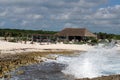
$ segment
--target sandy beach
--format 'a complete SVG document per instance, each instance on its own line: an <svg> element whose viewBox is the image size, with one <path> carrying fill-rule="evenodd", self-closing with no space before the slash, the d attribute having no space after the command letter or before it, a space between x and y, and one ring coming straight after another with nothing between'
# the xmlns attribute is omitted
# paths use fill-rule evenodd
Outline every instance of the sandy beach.
<svg viewBox="0 0 120 80"><path fill-rule="evenodd" d="M0 49L1 53L14 53L29 52L36 52L40 51L41 52L48 50L73 50L82 51L86 51L94 47L95 46L91 46L86 44L82 45L70 44L56 43L58 44L42 44L42 45L39 43L30 44L30 43L25 44L23 43L14 43L10 42L0 41Z"/></svg>
<svg viewBox="0 0 120 80"><path fill-rule="evenodd" d="M61 43L53 44L48 44L46 43L42 44L38 43L30 44L30 42L26 43L28 44L20 43L15 43L3 41L0 41L0 52L3 53L14 53L29 52L41 52L51 50L70 50L83 51L87 51L95 47L96 46L92 46L87 44L80 44L82 45L74 44L65 44ZM120 50L120 46L118 44L116 47L116 50Z"/></svg>

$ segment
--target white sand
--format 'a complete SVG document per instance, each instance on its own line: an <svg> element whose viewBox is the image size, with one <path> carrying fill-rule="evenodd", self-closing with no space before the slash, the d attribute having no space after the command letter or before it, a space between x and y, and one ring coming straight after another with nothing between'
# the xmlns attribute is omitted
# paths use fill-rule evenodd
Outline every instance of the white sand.
<svg viewBox="0 0 120 80"><path fill-rule="evenodd" d="M53 50L58 49L73 50L86 51L92 48L94 48L94 46L91 46L86 44L82 45L72 44L59 44L61 43L56 44L52 44L46 45L48 44L42 45L38 44L40 43L31 44L27 43L28 44L20 43L14 43L10 42L0 41L0 52L3 53L15 53L26 52L41 51L45 51L45 49L49 49ZM120 46L115 49L120 50Z"/></svg>
<svg viewBox="0 0 120 80"><path fill-rule="evenodd" d="M52 44L46 45L48 44L42 45L40 45L39 43L31 44L26 43L28 44L20 43L14 43L10 42L0 41L0 49L1 53L7 53L16 52L14 53L18 52L22 52L29 51L27 52L32 51L41 51L47 49L53 49L51 50L56 49L61 49L70 50L74 50L87 51L87 50L92 48L94 47L86 44L82 45L68 44L61 44L63 43L59 44L61 43L56 44Z"/></svg>

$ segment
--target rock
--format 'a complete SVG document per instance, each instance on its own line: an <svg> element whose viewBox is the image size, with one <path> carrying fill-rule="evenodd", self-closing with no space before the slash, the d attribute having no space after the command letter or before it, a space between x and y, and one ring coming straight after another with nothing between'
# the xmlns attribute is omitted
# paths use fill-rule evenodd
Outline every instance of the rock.
<svg viewBox="0 0 120 80"><path fill-rule="evenodd" d="M77 80L120 80L120 75L112 75L108 76L104 76L95 78L90 79L86 78L80 79L74 79Z"/></svg>
<svg viewBox="0 0 120 80"><path fill-rule="evenodd" d="M3 77L3 73L1 71L0 73L0 78L2 78Z"/></svg>
<svg viewBox="0 0 120 80"><path fill-rule="evenodd" d="M58 56L59 55L47 55L46 58L49 59L56 60Z"/></svg>
<svg viewBox="0 0 120 80"><path fill-rule="evenodd" d="M2 66L0 64L0 72L2 72Z"/></svg>
<svg viewBox="0 0 120 80"><path fill-rule="evenodd" d="M11 75L9 73L8 75L4 75L4 78L10 79L11 77Z"/></svg>
<svg viewBox="0 0 120 80"><path fill-rule="evenodd" d="M20 70L22 71L18 71L17 74L20 75L24 74L24 71Z"/></svg>
<svg viewBox="0 0 120 80"><path fill-rule="evenodd" d="M9 68L8 70L7 66L5 66L2 68L2 72L6 73L9 72Z"/></svg>

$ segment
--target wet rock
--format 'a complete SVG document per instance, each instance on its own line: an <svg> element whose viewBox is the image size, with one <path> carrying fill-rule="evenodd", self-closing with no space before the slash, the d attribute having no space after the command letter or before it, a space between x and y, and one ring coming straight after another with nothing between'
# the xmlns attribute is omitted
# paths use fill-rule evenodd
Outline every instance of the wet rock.
<svg viewBox="0 0 120 80"><path fill-rule="evenodd" d="M32 64L37 64L45 61L49 58L50 59L54 59L55 61L56 57L55 56L51 56L47 57L45 56L51 53L55 53L56 55L56 52L52 52L54 51L50 52L36 52L26 53L12 54L1 55L3 56L0 55L0 78L4 77L8 77L10 75L6 74L22 66L24 66ZM17 72L21 74L24 72L20 71L21 72Z"/></svg>
<svg viewBox="0 0 120 80"><path fill-rule="evenodd" d="M20 70L22 71L18 71L17 74L20 75L24 74L24 71Z"/></svg>
<svg viewBox="0 0 120 80"><path fill-rule="evenodd" d="M11 78L11 75L9 73L8 75L4 75L4 78L9 79Z"/></svg>
<svg viewBox="0 0 120 80"><path fill-rule="evenodd" d="M120 80L120 75L111 75L109 76L104 76L91 79L86 78L82 79L75 79L78 80Z"/></svg>
<svg viewBox="0 0 120 80"><path fill-rule="evenodd" d="M47 55L46 58L49 59L56 60L58 56L56 55Z"/></svg>

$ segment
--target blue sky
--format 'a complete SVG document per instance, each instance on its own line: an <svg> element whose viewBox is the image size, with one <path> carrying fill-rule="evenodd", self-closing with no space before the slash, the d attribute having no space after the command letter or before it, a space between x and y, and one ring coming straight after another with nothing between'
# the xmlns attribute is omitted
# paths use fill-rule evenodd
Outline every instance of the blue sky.
<svg viewBox="0 0 120 80"><path fill-rule="evenodd" d="M111 33L120 34L120 0L0 0L0 28L11 28L15 29L15 28L19 29L23 29L44 30L53 30L58 31L68 27L77 28L88 28L90 31L95 32L104 32Z"/></svg>
<svg viewBox="0 0 120 80"><path fill-rule="evenodd" d="M120 5L120 0L109 0L108 2L108 6Z"/></svg>

